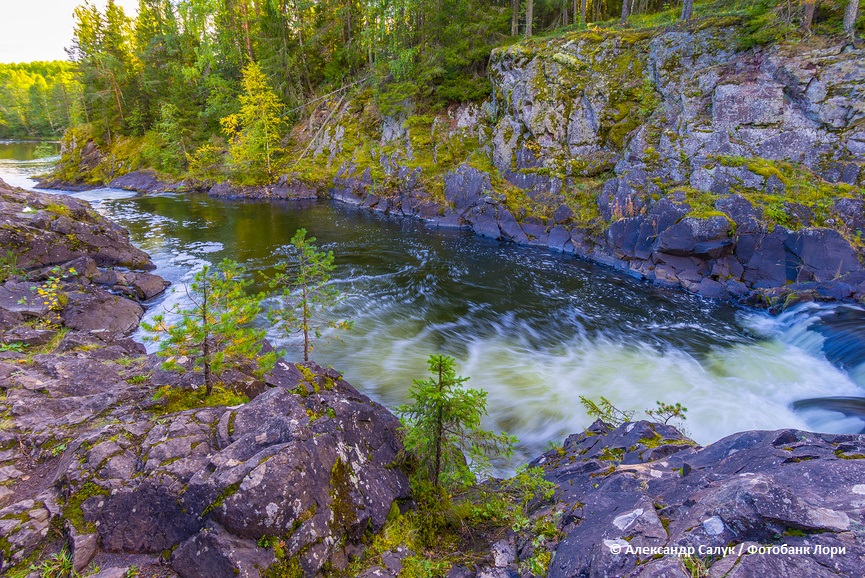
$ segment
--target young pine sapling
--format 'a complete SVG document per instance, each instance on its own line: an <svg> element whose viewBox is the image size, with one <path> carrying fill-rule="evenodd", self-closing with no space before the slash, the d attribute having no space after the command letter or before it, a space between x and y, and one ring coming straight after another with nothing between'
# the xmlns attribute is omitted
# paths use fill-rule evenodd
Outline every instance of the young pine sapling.
<svg viewBox="0 0 865 578"><path fill-rule="evenodd" d="M461 486L475 482L475 473L482 473L489 469L489 457L495 455L510 457L518 439L503 432L499 434L481 428L481 420L486 414L486 391L462 388L468 378L456 375L454 358L442 355L431 355L428 362L432 378L425 380L415 380L408 394L411 403L397 407L397 412L403 420L405 434L404 443L407 450L416 457L434 486Z"/></svg>
<svg viewBox="0 0 865 578"><path fill-rule="evenodd" d="M345 295L329 283L331 272L335 269L333 251L320 251L315 244L316 237L307 237L307 231L302 228L297 230L286 253L287 261L276 265L276 274L270 281L271 288L281 289L276 306L272 307L268 313L268 318L287 335L301 333L303 340L302 347L305 361L309 361L309 355L313 348L313 341L322 337L321 330L326 327L337 329L350 329L352 325L351 321L342 320L318 321L313 318L319 309L333 308Z"/></svg>
<svg viewBox="0 0 865 578"><path fill-rule="evenodd" d="M254 374L261 375L273 368L278 356L277 352L262 353L265 330L253 328L252 323L261 310L262 294L247 295L246 289L251 282L244 277L245 269L235 262L225 259L217 268L206 266L194 276L193 282L186 287L186 293L193 306L175 311L181 318L176 324L169 324L163 315L156 315L152 323L143 323L142 327L152 334L148 339L156 340L163 336L158 354L167 358L162 367L171 370L185 370L182 363L184 358L193 360L193 371L203 371L207 396L212 393L214 384L224 372L230 369L252 367Z"/></svg>

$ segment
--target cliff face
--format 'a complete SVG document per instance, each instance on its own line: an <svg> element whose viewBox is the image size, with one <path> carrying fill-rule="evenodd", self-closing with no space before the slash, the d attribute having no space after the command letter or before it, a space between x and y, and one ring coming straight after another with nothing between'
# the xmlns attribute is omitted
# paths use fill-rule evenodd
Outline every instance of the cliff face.
<svg viewBox="0 0 865 578"><path fill-rule="evenodd" d="M816 299L865 299L863 235L865 224L865 50L826 41L739 50L735 26L707 26L703 29L635 32L596 30L527 41L493 53L490 68L494 91L490 102L458 107L437 116L411 116L377 119L362 101L343 106L334 121L313 122L299 140L308 141L309 161L300 159L298 173L264 194L309 195L299 182L315 183L331 197L383 212L417 216L439 226L466 226L485 236L574 253L662 284L682 287L709 297L732 298L762 306Z"/></svg>
<svg viewBox="0 0 865 578"><path fill-rule="evenodd" d="M818 47L784 46L737 52L734 28L709 28L695 32L679 30L647 37L585 34L539 43L522 44L494 54L492 64L498 120L493 135L494 162L510 181L531 189L533 196L560 191L563 198L583 178L611 172L596 200L601 219L609 224L601 237L570 231L575 250L657 281L678 283L708 296L743 295L749 289L770 289L769 295L791 291L814 291L839 297L862 296L863 163L865 151L865 52L836 44Z"/></svg>

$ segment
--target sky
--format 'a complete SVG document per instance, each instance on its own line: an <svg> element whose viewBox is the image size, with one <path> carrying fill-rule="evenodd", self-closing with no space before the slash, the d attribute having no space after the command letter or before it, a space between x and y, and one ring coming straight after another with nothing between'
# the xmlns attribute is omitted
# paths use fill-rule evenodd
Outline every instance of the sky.
<svg viewBox="0 0 865 578"><path fill-rule="evenodd" d="M0 62L4 63L49 60L66 60L67 56L63 48L71 45L73 30L73 10L77 5L82 4L84 0L0 0ZM135 14L138 0L115 0L115 4L121 5L129 16ZM107 0L90 0L102 10Z"/></svg>

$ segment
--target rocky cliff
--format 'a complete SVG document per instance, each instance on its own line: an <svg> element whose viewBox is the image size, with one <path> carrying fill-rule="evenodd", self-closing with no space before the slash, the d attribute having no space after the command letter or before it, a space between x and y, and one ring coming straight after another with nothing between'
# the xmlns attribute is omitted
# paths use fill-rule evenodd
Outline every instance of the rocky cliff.
<svg viewBox="0 0 865 578"><path fill-rule="evenodd" d="M440 226L468 225L481 235L574 253L662 284L680 285L704 296L742 299L761 306L790 299L862 299L865 295L862 234L865 223L865 50L825 41L737 50L737 28L720 22L695 30L596 30L524 42L493 53L490 72L494 93L490 102L453 109L445 115L370 119L369 105L346 104L337 120L319 127L314 143L314 161L335 171L332 176L319 165L282 180L271 192L279 197L309 190L296 184L314 179L334 198L385 212L417 216Z"/></svg>
<svg viewBox="0 0 865 578"><path fill-rule="evenodd" d="M389 212L417 215L437 224L466 224L482 235L575 253L663 284L679 285L706 296L746 299L753 304L779 303L790 295L797 299L863 298L863 187L865 156L865 51L840 44L781 46L737 51L735 27L709 26L703 29L647 32L592 31L524 42L492 54L493 100L479 107L463 107L431 122L429 135L420 135L413 116L394 128L385 121L378 155L385 182L396 180L397 199L380 194L374 166L363 173L350 164L341 167L329 192L334 197ZM442 175L439 198L424 179L424 164L464 146L467 138L476 138L482 153ZM338 126L321 148L333 157L342 145ZM423 136L432 143L432 159L411 160L425 154Z"/></svg>

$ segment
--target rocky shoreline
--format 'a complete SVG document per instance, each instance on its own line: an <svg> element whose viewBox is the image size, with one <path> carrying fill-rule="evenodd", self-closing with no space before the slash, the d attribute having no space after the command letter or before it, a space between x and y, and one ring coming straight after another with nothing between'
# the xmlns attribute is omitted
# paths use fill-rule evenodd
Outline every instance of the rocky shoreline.
<svg viewBox="0 0 865 578"><path fill-rule="evenodd" d="M281 363L261 380L238 373L226 379L253 399L244 403L182 409L168 405L164 387L183 392L196 385L195 376L162 371L159 360L127 337L141 318L141 304L164 288L146 255L130 245L125 232L76 199L21 191L1 186L4 246L13 248L22 274L10 276L0 288L0 389L0 573L28 577L31 565L67 547L77 570L104 578L138 575L170 577L342 576L394 517L413 507L408 479L400 464L399 422L388 410L356 391L335 372L309 364ZM706 576L860 576L865 560L865 436L815 434L801 431L741 432L702 448L669 425L640 422L611 426L598 422L532 461L557 488L551 499L532 501L525 524L474 540L472 562L453 565L447 577L506 578L544 575L532 563L542 560L548 576L690 577L699 563ZM68 296L54 324L43 324L52 311L33 303L29 286L42 286L53 267L78 273L64 276L61 291ZM412 552L402 544L369 558L355 576L396 577Z"/></svg>
<svg viewBox="0 0 865 578"><path fill-rule="evenodd" d="M254 576L291 558L309 576L325 567L343 568L360 549L366 532L380 532L391 511L410 500L407 475L392 466L400 449L397 418L343 381L338 373L315 366L281 363L261 380L237 371L223 378L254 400L233 407L207 406L186 410L172 405L164 387L189 392L200 383L198 374L162 371L161 360L128 337L135 330L144 311L141 303L161 293L168 284L148 271L155 268L147 255L130 244L127 232L94 212L86 202L70 197L27 192L0 183L0 240L10 251L0 289L0 416L0 575L39 576L30 566L67 547L77 572L102 567L94 576L124 576L137 568L145 576ZM287 537L281 558L256 542L266 535Z"/></svg>
<svg viewBox="0 0 865 578"><path fill-rule="evenodd" d="M272 186L236 186L229 184L163 180L150 170L135 171L112 180L105 186L149 194L168 192L205 193L217 198L291 201L323 198L383 214L418 219L433 228L465 228L483 237L570 254L670 288L681 288L706 298L727 300L748 306L779 311L794 304L811 301L865 302L865 269L861 262L861 252L852 247L835 229L809 228L794 231L778 226L770 230L760 224L760 212L742 196L731 196L716 205L725 214L705 219L688 217L690 209L683 193L663 198L638 218L617 221L603 234L567 226L572 210L564 204L555 213L553 226L530 220L520 223L496 196L488 174L465 164L445 177L446 206L435 202L422 190L390 196L372 193L373 183L368 173L341 177L324 194L298 176L283 176ZM49 180L38 182L38 188L79 190L84 185ZM860 206L851 207L851 217L858 220L862 215Z"/></svg>

